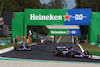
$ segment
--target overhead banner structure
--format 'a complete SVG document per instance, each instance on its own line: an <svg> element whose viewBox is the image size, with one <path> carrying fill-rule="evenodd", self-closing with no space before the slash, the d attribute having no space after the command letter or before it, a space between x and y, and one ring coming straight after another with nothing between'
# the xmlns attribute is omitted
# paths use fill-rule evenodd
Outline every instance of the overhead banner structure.
<svg viewBox="0 0 100 67"><path fill-rule="evenodd" d="M28 25L90 25L91 13L91 9L25 9L25 24Z"/></svg>
<svg viewBox="0 0 100 67"><path fill-rule="evenodd" d="M70 36L80 36L81 34L80 33L80 29L49 29L49 35L58 35L58 36L62 35L67 36L65 35Z"/></svg>
<svg viewBox="0 0 100 67"><path fill-rule="evenodd" d="M20 39L22 35L25 35L25 39L27 39L27 26L30 25L36 25L34 26L38 25L40 26L44 25L42 26L49 25L64 25L62 26L69 25L90 25L91 15L91 9L25 9L24 12L14 12L14 16L13 14L14 18L12 20L12 38L15 38L15 40L17 35L18 35ZM71 33L68 35L73 35L75 34L71 34ZM69 34L64 34L67 35Z"/></svg>
<svg viewBox="0 0 100 67"><path fill-rule="evenodd" d="M89 40L91 45L97 45L97 47L100 47L99 44L100 46L100 19L99 15L100 17L100 12L92 12L92 14L91 25L89 27Z"/></svg>

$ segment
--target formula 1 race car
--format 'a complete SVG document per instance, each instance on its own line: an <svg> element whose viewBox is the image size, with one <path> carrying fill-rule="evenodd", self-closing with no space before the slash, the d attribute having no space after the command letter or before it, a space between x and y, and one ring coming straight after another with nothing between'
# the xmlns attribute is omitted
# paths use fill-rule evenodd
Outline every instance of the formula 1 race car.
<svg viewBox="0 0 100 67"><path fill-rule="evenodd" d="M88 51L84 51L84 53L82 53L82 52L75 49L76 48L68 47L69 48L65 47L56 47L55 51L54 52L54 56L61 56L74 57L82 57L89 58L90 55L92 58L92 54L91 56Z"/></svg>
<svg viewBox="0 0 100 67"><path fill-rule="evenodd" d="M70 50L62 51L61 55L63 56L72 57L83 57L88 58L89 56L93 56L89 54L89 51L84 51L84 53L82 53L82 52L75 49L76 48L71 48Z"/></svg>
<svg viewBox="0 0 100 67"><path fill-rule="evenodd" d="M44 39L40 39L42 40L38 41L38 44L47 44L47 41Z"/></svg>
<svg viewBox="0 0 100 67"><path fill-rule="evenodd" d="M20 50L24 51L22 50L30 51L33 49L28 45L27 45L24 43L23 43L19 45L14 45L14 50L17 50L22 51Z"/></svg>
<svg viewBox="0 0 100 67"><path fill-rule="evenodd" d="M54 56L60 56L65 49L66 51L67 47L65 46L59 46L55 48L54 52Z"/></svg>

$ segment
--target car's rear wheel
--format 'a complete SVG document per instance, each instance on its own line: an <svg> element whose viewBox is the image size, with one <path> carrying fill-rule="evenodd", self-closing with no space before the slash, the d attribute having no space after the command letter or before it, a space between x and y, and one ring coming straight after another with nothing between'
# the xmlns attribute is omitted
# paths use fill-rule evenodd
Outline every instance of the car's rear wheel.
<svg viewBox="0 0 100 67"><path fill-rule="evenodd" d="M15 50L16 50L15 46L14 49Z"/></svg>
<svg viewBox="0 0 100 67"><path fill-rule="evenodd" d="M54 56L57 56L57 51L54 51Z"/></svg>
<svg viewBox="0 0 100 67"><path fill-rule="evenodd" d="M19 45L14 45L14 50L17 50L18 46Z"/></svg>

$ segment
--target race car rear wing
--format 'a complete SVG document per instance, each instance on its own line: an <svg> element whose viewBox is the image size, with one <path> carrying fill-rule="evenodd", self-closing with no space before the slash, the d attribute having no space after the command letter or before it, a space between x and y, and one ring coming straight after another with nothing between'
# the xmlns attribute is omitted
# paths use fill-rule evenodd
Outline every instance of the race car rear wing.
<svg viewBox="0 0 100 67"><path fill-rule="evenodd" d="M68 48L65 46L57 46L57 48Z"/></svg>

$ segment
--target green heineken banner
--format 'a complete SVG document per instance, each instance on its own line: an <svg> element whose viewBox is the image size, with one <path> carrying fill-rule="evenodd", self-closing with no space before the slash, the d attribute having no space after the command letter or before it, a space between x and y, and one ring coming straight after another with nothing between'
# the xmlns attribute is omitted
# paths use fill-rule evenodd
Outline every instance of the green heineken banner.
<svg viewBox="0 0 100 67"><path fill-rule="evenodd" d="M42 26L47 25L90 25L91 15L91 9L25 9L24 12L14 12L14 19L12 19L12 38L16 39L17 34L18 35L20 40L22 39L20 39L22 35L25 35L25 39L27 39L27 29L28 25L37 25L41 26L44 25ZM73 33L77 34L76 31L72 30L74 31L69 31L71 32L73 32L68 35L71 35ZM63 35L62 33L61 35Z"/></svg>
<svg viewBox="0 0 100 67"><path fill-rule="evenodd" d="M8 43L6 42L0 42L0 46L7 46Z"/></svg>
<svg viewBox="0 0 100 67"><path fill-rule="evenodd" d="M91 9L25 9L25 24L28 25L90 25L91 13Z"/></svg>
<svg viewBox="0 0 100 67"><path fill-rule="evenodd" d="M66 9L50 9L52 10L48 9L25 9L25 24L28 25L63 25L64 23L64 19L63 15L67 15L66 14L68 11L68 9L64 10ZM62 11L63 11L63 12L62 13Z"/></svg>
<svg viewBox="0 0 100 67"><path fill-rule="evenodd" d="M91 45L96 45L96 43L94 42L90 42Z"/></svg>
<svg viewBox="0 0 100 67"><path fill-rule="evenodd" d="M61 36L59 35L64 35L67 36L65 35L70 36L80 36L80 29L49 29L49 35L56 35Z"/></svg>

